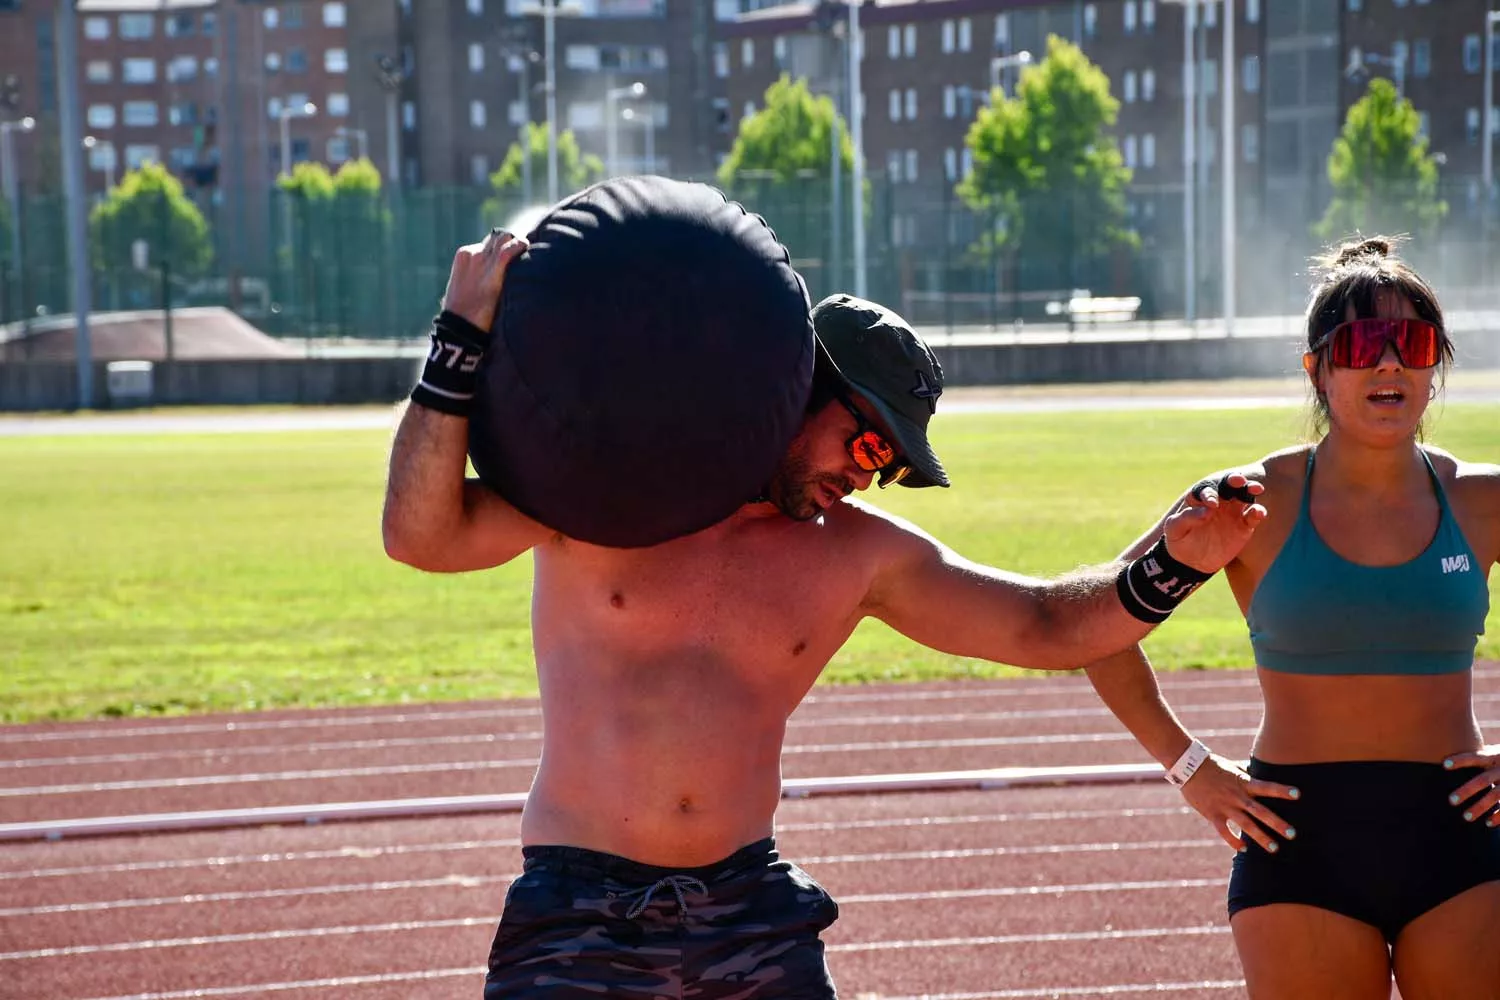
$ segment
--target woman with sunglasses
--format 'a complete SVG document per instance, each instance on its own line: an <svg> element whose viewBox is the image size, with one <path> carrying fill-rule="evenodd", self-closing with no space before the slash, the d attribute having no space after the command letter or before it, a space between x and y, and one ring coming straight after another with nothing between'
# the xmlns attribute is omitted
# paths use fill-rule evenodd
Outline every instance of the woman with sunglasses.
<svg viewBox="0 0 1500 1000"><path fill-rule="evenodd" d="M1471 683L1474 650L1488 610L1487 570L1500 559L1500 466L1470 463L1420 442L1423 418L1454 355L1432 287L1377 239L1369 239L1331 255L1309 303L1305 362L1321 438L1235 470L1264 483L1268 519L1225 573L1246 618L1265 709L1247 773L1190 737L1162 700L1139 648L1088 668L1103 699L1163 765L1188 800L1236 850L1227 896L1230 921L1252 999L1387 1000L1393 973L1405 1000L1500 998L1500 810L1500 746L1485 747L1474 712Z"/></svg>

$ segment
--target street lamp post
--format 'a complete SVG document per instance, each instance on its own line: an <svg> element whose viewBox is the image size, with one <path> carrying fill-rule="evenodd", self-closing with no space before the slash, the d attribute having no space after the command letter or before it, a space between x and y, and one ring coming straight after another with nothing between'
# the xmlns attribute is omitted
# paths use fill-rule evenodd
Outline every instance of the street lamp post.
<svg viewBox="0 0 1500 1000"><path fill-rule="evenodd" d="M606 89L605 114L608 174L612 177L618 175L618 157L617 116L614 103L620 98L639 99L646 95L647 89L644 83L638 81L626 87ZM627 108L625 116L627 120L632 116Z"/></svg>
<svg viewBox="0 0 1500 1000"><path fill-rule="evenodd" d="M524 15L539 15L543 17L547 130L548 146L548 203L554 203L559 199L555 63L556 59L555 22L557 16L577 16L583 13L581 5L574 0L530 0L519 5L517 12Z"/></svg>
<svg viewBox="0 0 1500 1000"><path fill-rule="evenodd" d="M853 151L852 185L851 198L853 224L852 231L854 278L854 295L863 298L867 293L866 242L863 196L865 172L863 142L863 121L864 103L861 81L861 62L863 55L863 40L859 25L860 6L863 0L853 0L848 5L848 26L846 48L848 58L850 135Z"/></svg>
<svg viewBox="0 0 1500 1000"><path fill-rule="evenodd" d="M1491 10L1486 12L1485 23L1483 66L1484 77L1483 98L1482 180L1486 201L1486 214L1493 192L1493 133L1491 120L1493 113L1493 52L1495 25L1500 19L1500 11Z"/></svg>
<svg viewBox="0 0 1500 1000"><path fill-rule="evenodd" d="M645 147L646 173L655 173L655 158L654 135L655 131L654 114L649 108L644 114L635 109L628 108L623 111L622 116L626 121L639 121L645 129Z"/></svg>
<svg viewBox="0 0 1500 1000"><path fill-rule="evenodd" d="M353 136L357 144L359 159L368 159L368 131L363 129L340 126L334 132L335 136L346 137Z"/></svg>
<svg viewBox="0 0 1500 1000"><path fill-rule="evenodd" d="M309 102L300 106L286 105L279 110L281 175L289 179L292 172L292 161L290 143L290 120L294 117L311 117L317 113L316 104ZM291 202L289 193L283 192L283 245L289 252L291 247Z"/></svg>
<svg viewBox="0 0 1500 1000"><path fill-rule="evenodd" d="M21 230L18 180L12 132L29 132L35 128L35 120L28 116L15 121L0 122L0 169L3 173L4 195L9 206L11 218L10 235L12 265L19 276L21 265Z"/></svg>
<svg viewBox="0 0 1500 1000"><path fill-rule="evenodd" d="M377 78L386 95L387 182L394 189L399 187L401 175L400 166L400 146L398 106L399 94L405 75L400 66L393 57L377 54L375 58L377 65Z"/></svg>
<svg viewBox="0 0 1500 1000"><path fill-rule="evenodd" d="M991 91L1001 88L1001 71L1006 68L1029 65L1032 60L1032 55L1027 49L1012 55L992 57L990 61Z"/></svg>

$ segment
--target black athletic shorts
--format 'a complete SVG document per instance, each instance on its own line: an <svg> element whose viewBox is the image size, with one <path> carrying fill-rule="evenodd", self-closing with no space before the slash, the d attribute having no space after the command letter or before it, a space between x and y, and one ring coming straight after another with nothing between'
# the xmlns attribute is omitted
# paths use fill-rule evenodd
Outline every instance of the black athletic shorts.
<svg viewBox="0 0 1500 1000"><path fill-rule="evenodd" d="M1298 787L1299 800L1260 799L1297 831L1294 840L1278 836L1279 850L1272 855L1247 837L1245 850L1234 857L1227 906L1231 917L1244 909L1276 903L1300 903L1329 910L1377 927L1391 944L1410 921L1472 887L1500 879L1500 828L1486 827L1484 817L1465 822L1462 808L1450 804L1447 796L1479 772L1476 768L1447 771L1441 765L1416 762L1361 761L1284 765L1251 760L1248 771L1254 778Z"/></svg>
<svg viewBox="0 0 1500 1000"><path fill-rule="evenodd" d="M751 844L715 865L680 869L649 866L611 855L573 847L525 847L523 874L511 885L490 955L485 1000L604 1000L610 998L692 997L696 1000L832 1000L835 996L819 934L837 918L838 906L815 880L791 863L780 860L772 838Z"/></svg>

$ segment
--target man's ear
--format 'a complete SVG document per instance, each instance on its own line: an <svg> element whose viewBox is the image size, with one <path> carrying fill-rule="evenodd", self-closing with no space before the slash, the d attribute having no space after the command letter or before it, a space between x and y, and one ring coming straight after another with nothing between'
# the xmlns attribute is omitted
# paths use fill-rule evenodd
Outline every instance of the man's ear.
<svg viewBox="0 0 1500 1000"><path fill-rule="evenodd" d="M1304 370L1310 379L1315 390L1320 396L1323 392L1320 377L1320 354L1313 352L1305 352L1302 359Z"/></svg>

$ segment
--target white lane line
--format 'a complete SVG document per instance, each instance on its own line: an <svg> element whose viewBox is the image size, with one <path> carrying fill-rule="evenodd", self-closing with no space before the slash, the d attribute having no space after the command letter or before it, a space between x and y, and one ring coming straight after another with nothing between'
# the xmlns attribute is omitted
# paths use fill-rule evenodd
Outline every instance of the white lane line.
<svg viewBox="0 0 1500 1000"><path fill-rule="evenodd" d="M511 883L520 873L483 876L450 875L436 878L337 884L288 888L195 893L171 896L101 900L0 909L0 917L15 918L224 903L441 889L475 889ZM916 891L838 896L839 905L870 903L934 901L955 899L1063 895L1084 892L1130 892L1225 886L1226 878L1202 878L1075 884L1044 884L953 890Z"/></svg>
<svg viewBox="0 0 1500 1000"><path fill-rule="evenodd" d="M436 762L417 764L201 775L0 788L0 797L19 797L260 783L329 780L362 777L480 771L536 767L538 757L495 760ZM1130 733L1070 733L1023 736L790 745L783 749L783 755L803 755L1065 744L1135 742ZM1255 728L1198 729L1200 738L1240 737L1254 735Z"/></svg>
<svg viewBox="0 0 1500 1000"><path fill-rule="evenodd" d="M1133 929L1101 931L1065 932L864 942L827 945L826 951L844 953L868 951L904 950L920 950L961 947L980 947L1018 944L1065 943L1135 940L1149 938L1228 934L1230 927L1215 925Z"/></svg>
<svg viewBox="0 0 1500 1000"><path fill-rule="evenodd" d="M33 732L23 730L0 733L0 744L95 739L116 739L140 736L173 736L186 734L292 730L498 718L541 718L540 706L532 704L520 707L356 715L322 715L310 710L305 717L268 720L248 718L233 721L138 725L123 722L105 727L52 730ZM1077 695L1093 706L1096 697L1085 680L1074 683L1050 684L1026 687L1012 682L979 683L961 682L963 688L812 694L804 698L800 706L963 700L1063 695ZM1253 688L1257 685L1253 675L1173 683L1170 674L1162 674L1159 679L1164 691L1184 690Z"/></svg>
<svg viewBox="0 0 1500 1000"><path fill-rule="evenodd" d="M1247 983L1241 980L1208 980L1192 982L1162 982L1146 984L1110 984L1091 986L1043 987L974 992L927 993L919 995L893 996L872 993L855 995L854 1000L1013 1000L1077 998L1084 1000L1088 998L1136 995L1160 995L1173 993L1230 990L1242 990Z"/></svg>
<svg viewBox="0 0 1500 1000"><path fill-rule="evenodd" d="M1032 856L1093 853L1112 853L1126 851L1151 851L1222 848L1227 855L1229 849L1222 840L1205 838L1190 840L1029 845L920 851L903 851L860 854L832 855L799 859L798 864L803 867L823 865L866 863L885 863L895 861L930 861L963 860L986 857Z"/></svg>
<svg viewBox="0 0 1500 1000"><path fill-rule="evenodd" d="M220 870L245 865L296 863L314 861L361 861L404 855L518 849L521 845L519 838L369 847L348 847L316 851L282 852L144 861L0 872L0 881L194 869L201 868ZM1189 806L1175 807L1111 809L916 817L777 824L777 835L801 832L826 832L862 829L930 828L957 825L1039 822L1052 823L1109 819L1113 820L1192 815Z"/></svg>
<svg viewBox="0 0 1500 1000"><path fill-rule="evenodd" d="M293 940L344 937L348 936L494 926L497 916L478 917L264 931L46 948L0 953L0 962L74 957L104 954ZM884 950L904 950L1063 942L1112 941L1180 935L1227 934L1228 926L1209 925L1194 927L1127 929L1122 930L1063 932L843 943L827 945L828 952L850 952Z"/></svg>
<svg viewBox="0 0 1500 1000"><path fill-rule="evenodd" d="M378 750L432 746L479 745L542 739L542 730L527 730L508 733L477 733L461 735L425 737L403 737L359 740L212 746L186 749L0 760L0 770L32 767L130 763L171 760L355 750ZM792 719L787 728L814 728L820 730L841 727L907 726L1097 718L1113 719L1112 713L1102 706L1024 711L979 712L914 715L871 715L800 720ZM1180 712L1188 715L1257 712L1264 706L1259 702L1230 702L1183 707Z"/></svg>
<svg viewBox="0 0 1500 1000"><path fill-rule="evenodd" d="M90 1000L206 1000L210 998L240 996L280 992L325 989L345 989L356 986L429 981L462 977L475 977L476 985L486 973L485 967L473 967L337 977L307 980L262 983L143 993L108 997L90 998Z"/></svg>

